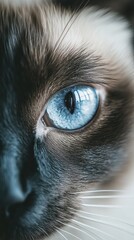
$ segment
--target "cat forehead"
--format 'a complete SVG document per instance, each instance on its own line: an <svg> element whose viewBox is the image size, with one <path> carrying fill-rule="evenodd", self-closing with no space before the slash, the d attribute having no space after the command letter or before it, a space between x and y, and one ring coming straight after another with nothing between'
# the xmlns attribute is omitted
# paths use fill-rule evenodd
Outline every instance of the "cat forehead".
<svg viewBox="0 0 134 240"><path fill-rule="evenodd" d="M132 34L128 29L128 25L123 19L116 16L116 14L108 13L103 10L97 10L92 7L75 14L57 9L54 7L48 9L47 16L42 12L42 23L47 32L47 26L49 26L49 42L54 49L56 45L56 50L65 54L71 51L75 50L77 53L82 47L87 52L92 52L96 56L101 57L105 62L115 64L123 70L127 71L133 75L133 51L131 46Z"/></svg>
<svg viewBox="0 0 134 240"><path fill-rule="evenodd" d="M103 10L97 10L92 7L86 9L79 12L73 13L70 11L66 11L63 9L54 5L50 1L46 1L42 4L34 5L29 7L25 7L13 8L14 13L13 16L16 20L17 25L19 22L19 31L21 32L22 24L27 32L27 40L31 51L32 57L38 61L45 55L48 48L51 49L53 55L56 54L61 55L65 57L70 53L77 53L83 49L87 55L88 53L92 53L94 57L99 57L104 62L108 65L111 65L110 69L111 68L116 66L123 75L125 74L133 77L133 51L130 42L132 38L131 31L128 30L128 25L123 19L119 19L115 14L107 13ZM11 14L10 8L7 7L7 15ZM3 20L5 22L5 17L3 13L3 9L1 9ZM43 34L38 34L40 33L40 29L42 29ZM14 36L11 40L11 42L14 41ZM10 21L11 21L12 17L9 17ZM15 23L13 28L16 28ZM32 25L34 25L34 29Z"/></svg>

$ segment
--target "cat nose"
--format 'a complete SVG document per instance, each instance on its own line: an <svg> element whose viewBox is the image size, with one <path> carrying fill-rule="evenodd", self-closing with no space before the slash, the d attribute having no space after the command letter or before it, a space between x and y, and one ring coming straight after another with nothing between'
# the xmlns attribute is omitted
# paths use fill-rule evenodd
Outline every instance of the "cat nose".
<svg viewBox="0 0 134 240"><path fill-rule="evenodd" d="M7 217L17 209L18 212L21 207L22 210L22 207L25 203L29 197L29 196L31 193L31 189L28 183L26 182L28 181L26 176L21 177L21 166L19 166L18 161L17 161L11 157L12 158L7 158L7 155L5 160L3 157L0 161L0 212L2 211L6 216Z"/></svg>
<svg viewBox="0 0 134 240"><path fill-rule="evenodd" d="M0 208L5 215L5 217L10 217L11 214L14 214L14 212L19 211L19 208L23 209L22 208L23 204L24 205L28 198L31 192L30 188L27 187L25 190L23 189L21 183L20 185L20 181L15 178L14 180L9 178L10 179L6 179L6 181L2 179L2 181L0 181L1 186L0 187Z"/></svg>
<svg viewBox="0 0 134 240"><path fill-rule="evenodd" d="M4 189L3 196L1 194L0 199L0 208L2 208L3 212L4 212L6 217L9 217L13 209L15 209L17 206L17 209L25 203L27 199L30 194L30 189L27 188L25 191L22 188L21 183L20 185L19 181L14 182L10 182L10 178L8 184L8 186L6 182L4 183L2 183L2 185Z"/></svg>

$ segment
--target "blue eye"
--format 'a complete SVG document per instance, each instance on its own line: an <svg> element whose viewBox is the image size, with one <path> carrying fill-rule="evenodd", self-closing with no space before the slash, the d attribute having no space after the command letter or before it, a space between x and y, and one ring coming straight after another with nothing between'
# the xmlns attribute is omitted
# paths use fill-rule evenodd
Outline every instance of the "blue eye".
<svg viewBox="0 0 134 240"><path fill-rule="evenodd" d="M97 111L99 104L99 99L98 95L96 91L93 87L85 86L72 86L74 87L69 87L62 90L56 93L48 102L46 110L45 115L47 119L51 124L53 126L60 129L69 130L75 130L81 128L91 121Z"/></svg>

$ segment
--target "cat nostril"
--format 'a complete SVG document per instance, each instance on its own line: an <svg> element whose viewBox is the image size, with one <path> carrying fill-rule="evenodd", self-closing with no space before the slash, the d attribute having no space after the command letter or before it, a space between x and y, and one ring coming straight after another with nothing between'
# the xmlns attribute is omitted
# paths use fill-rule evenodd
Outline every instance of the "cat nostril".
<svg viewBox="0 0 134 240"><path fill-rule="evenodd" d="M17 146L17 152L13 151L15 148L11 143L11 150L7 147L0 155L0 210L6 218L17 216L20 217L30 204L29 203L29 195L31 195L33 189L32 188L32 184L30 179L29 168L26 160L21 161L23 160L18 155L19 151Z"/></svg>
<svg viewBox="0 0 134 240"><path fill-rule="evenodd" d="M6 200L6 204L10 206L11 205L13 205L17 203L21 203L24 202L27 197L28 193L29 192L24 193L19 187L19 189L15 188L11 193L12 194L9 194L7 199Z"/></svg>
<svg viewBox="0 0 134 240"><path fill-rule="evenodd" d="M5 217L7 217L7 218L14 214L17 208L18 213L22 208L22 205L24 205L28 198L31 193L31 188L28 186L26 190L24 191L18 181L17 183L13 185L11 183L10 188L8 188L5 194L2 198L0 196L0 204L2 208L5 213Z"/></svg>
<svg viewBox="0 0 134 240"><path fill-rule="evenodd" d="M28 197L32 190L31 182L29 180L29 176L23 174L23 177L21 176L23 171L23 167L20 162L20 158L16 156L14 152L9 154L9 151L4 151L6 152L3 152L1 157L0 160L0 210L6 217L10 215L11 209L15 209L16 207L14 206L17 206L17 211L19 214L19 211L27 200ZM12 210L12 215L14 214Z"/></svg>
<svg viewBox="0 0 134 240"><path fill-rule="evenodd" d="M10 198L9 197L7 202L6 200L6 203L4 207L5 217L8 218L13 217L11 216L15 217L17 215L15 214L20 215L21 215L24 209L24 207L28 200L31 195L31 193L32 192L28 191L25 193L21 192L17 191L19 192L14 192L14 196L13 194Z"/></svg>

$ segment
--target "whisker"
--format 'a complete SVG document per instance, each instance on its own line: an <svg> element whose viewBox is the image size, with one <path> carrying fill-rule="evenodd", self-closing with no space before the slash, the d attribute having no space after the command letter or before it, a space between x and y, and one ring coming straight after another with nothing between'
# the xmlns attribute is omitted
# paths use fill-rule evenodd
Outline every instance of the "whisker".
<svg viewBox="0 0 134 240"><path fill-rule="evenodd" d="M87 0L86 4L84 0L80 3L80 4L77 9L74 10L69 20L65 26L62 32L62 33L59 38L55 45L54 49L54 53L55 52L64 39L70 29L75 21L76 21L79 16L80 12L79 14L77 14L83 6L83 8L86 7L89 2L89 0ZM74 17L75 15L75 19Z"/></svg>
<svg viewBox="0 0 134 240"><path fill-rule="evenodd" d="M134 196L130 196L118 195L106 195L108 196L102 195L104 196L79 196L80 198L85 199L108 199L117 198L121 198L125 199L126 197L126 199L130 198L134 198Z"/></svg>
<svg viewBox="0 0 134 240"><path fill-rule="evenodd" d="M69 232L62 229L60 230L70 235L71 236L75 237L77 239L82 240L80 238Z"/></svg>
<svg viewBox="0 0 134 240"><path fill-rule="evenodd" d="M67 226L76 230L82 233L83 233L88 236L93 240L96 240L94 237L81 229L78 228L69 224L67 224ZM60 224L61 222L57 220ZM103 240L103 239L102 238L102 240Z"/></svg>
<svg viewBox="0 0 134 240"><path fill-rule="evenodd" d="M47 63L48 65L50 62L51 58L58 48L63 41L66 36L73 25L75 21L76 21L79 16L81 12L78 12L81 10L82 6L83 8L87 6L90 1L91 0L87 0L85 4L85 1L84 0L79 4L78 8L75 9L72 14L68 21L63 29L62 33L61 34L55 44L53 51L54 52L50 55L48 60Z"/></svg>
<svg viewBox="0 0 134 240"><path fill-rule="evenodd" d="M75 195L80 194L85 194L98 193L127 193L127 191L115 189L114 191L113 189L111 190L105 189L107 190L104 189L102 190L94 190L84 191L71 193Z"/></svg>
<svg viewBox="0 0 134 240"><path fill-rule="evenodd" d="M42 232L48 237L48 233L42 228L39 226L38 225L38 229Z"/></svg>
<svg viewBox="0 0 134 240"><path fill-rule="evenodd" d="M124 206L122 205L104 205L90 204L83 204L83 203L80 205L87 207L101 208L124 208Z"/></svg>
<svg viewBox="0 0 134 240"><path fill-rule="evenodd" d="M134 227L134 225L126 222L119 218L107 216L107 215L98 214L86 212L81 210L79 210L79 212L89 215L93 216L106 218L117 221L123 224L127 225L131 227ZM68 208L71 209L74 211L74 209L70 207ZM76 215L76 212L75 213Z"/></svg>
<svg viewBox="0 0 134 240"><path fill-rule="evenodd" d="M96 237L97 237L97 239L93 237L93 236L85 231L86 230L88 230L83 227L85 226L81 226L81 228L85 229L84 230L74 227L76 226L69 225L67 226L72 227L77 230L81 232L90 237L90 239L91 239L97 240L99 238L101 240L105 240L100 236L99 236L95 233L90 230L90 234L91 233ZM76 225L80 226L77 224L76 224Z"/></svg>
<svg viewBox="0 0 134 240"><path fill-rule="evenodd" d="M68 240L58 229L57 227L56 230L65 240Z"/></svg>
<svg viewBox="0 0 134 240"><path fill-rule="evenodd" d="M117 226L114 224L106 222L101 220L96 220L98 219L91 218L81 215L77 213L76 214L77 216L83 219L88 220L102 224L107 225L109 226L117 229L125 232L129 234L134 235L134 233L131 232L119 226Z"/></svg>
<svg viewBox="0 0 134 240"><path fill-rule="evenodd" d="M79 221L72 219L72 221L78 224L80 225L78 226L82 225L90 229L92 229L105 235L112 238L112 239L117 240L117 239L110 234L109 234L105 232L100 229L95 228L97 227L90 226L84 223L79 222Z"/></svg>

